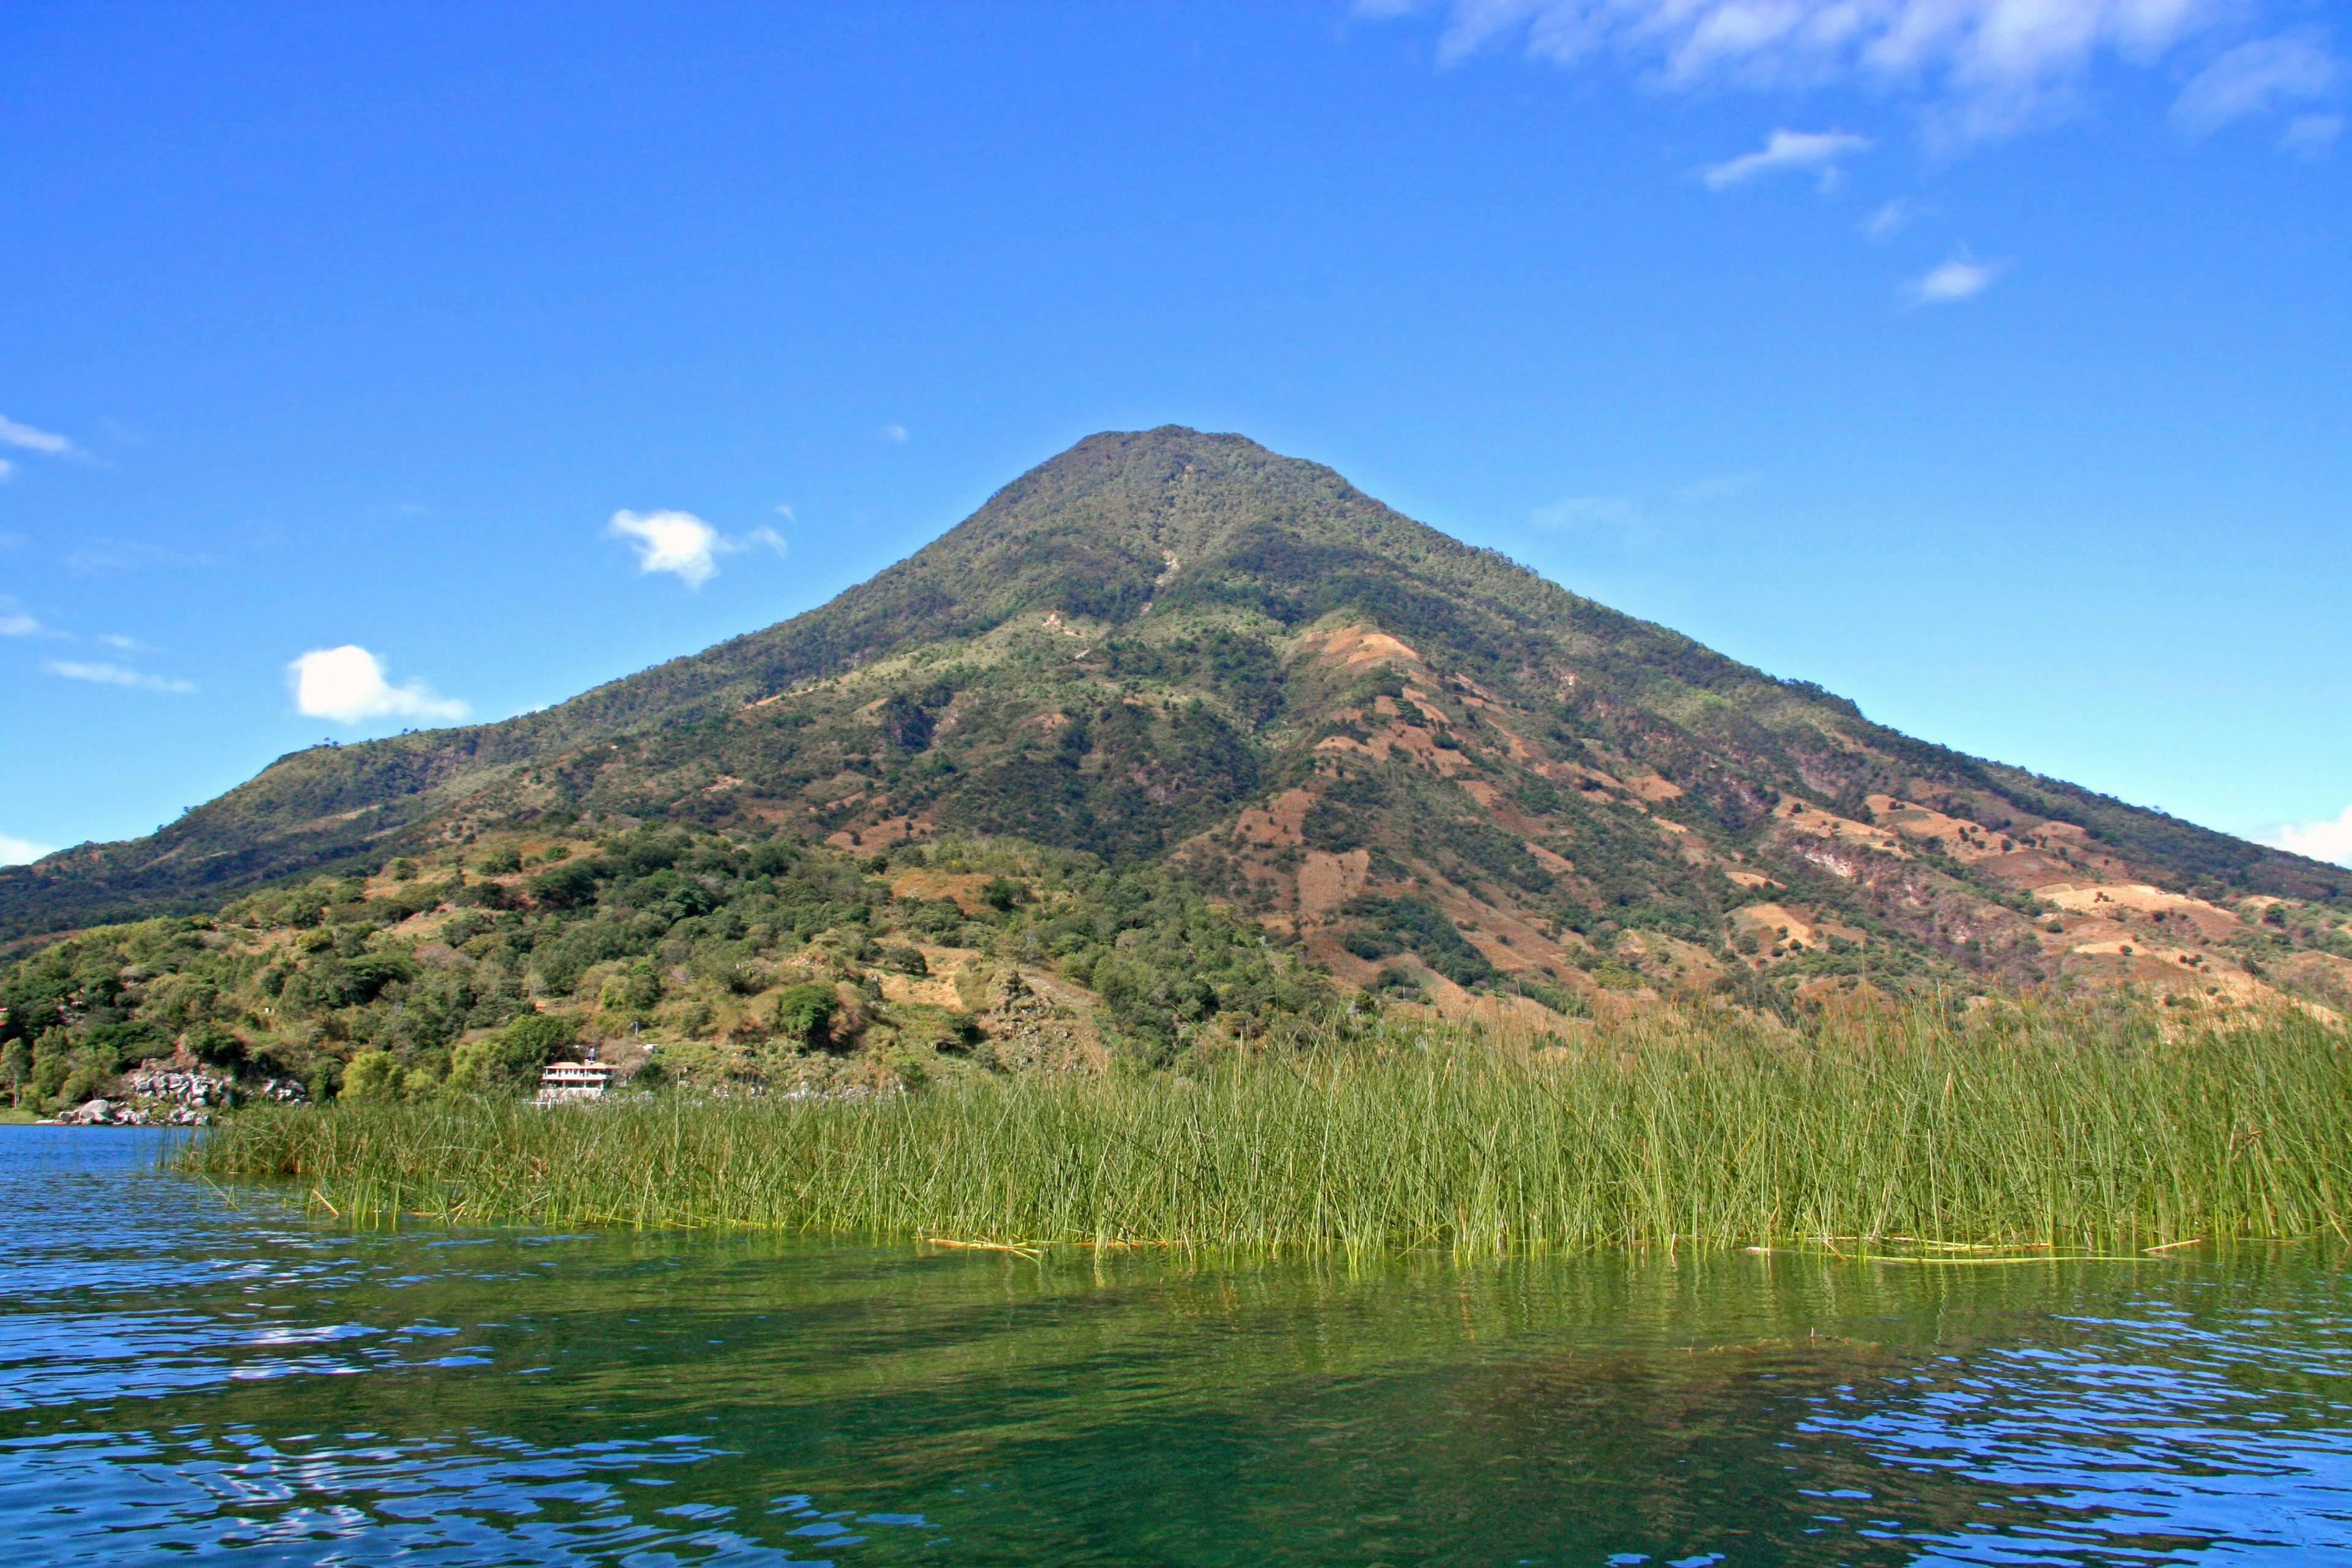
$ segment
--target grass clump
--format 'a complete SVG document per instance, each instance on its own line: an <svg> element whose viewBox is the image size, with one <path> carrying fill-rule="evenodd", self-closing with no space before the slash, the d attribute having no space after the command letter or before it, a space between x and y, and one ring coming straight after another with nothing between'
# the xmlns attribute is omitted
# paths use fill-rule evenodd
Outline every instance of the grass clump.
<svg viewBox="0 0 2352 1568"><path fill-rule="evenodd" d="M208 1175L302 1180L340 1215L662 1226L753 1226L912 1235L1000 1243L1155 1244L1288 1251L1457 1250L1927 1241L2116 1247L2208 1237L2340 1234L2352 1185L2352 1063L2340 1035L2305 1018L2167 1037L2142 1015L2019 1012L1988 1025L1923 1012L1828 1020L1802 1037L1728 1020L1654 1017L1564 1047L1492 1041L1449 1031L1383 1032L1295 1054L1234 1055L1182 1074L1032 1075L865 1100L656 1097L559 1110L486 1100L245 1113L205 1135L188 1158Z"/></svg>

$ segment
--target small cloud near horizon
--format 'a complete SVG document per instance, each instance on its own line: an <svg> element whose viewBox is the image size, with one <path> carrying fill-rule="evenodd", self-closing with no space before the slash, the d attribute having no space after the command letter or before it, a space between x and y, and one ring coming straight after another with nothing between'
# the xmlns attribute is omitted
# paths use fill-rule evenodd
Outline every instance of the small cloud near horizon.
<svg viewBox="0 0 2352 1568"><path fill-rule="evenodd" d="M1872 149L1871 138L1840 132L1804 132L1782 128L1770 132L1762 149L1701 169L1699 177L1709 189L1720 191L1765 174L1788 171L1819 171L1825 188L1835 178L1839 161Z"/></svg>
<svg viewBox="0 0 2352 1568"><path fill-rule="evenodd" d="M288 665L298 713L352 725L383 716L455 721L465 718L471 710L462 700L442 698L418 679L396 687L388 682L381 658L356 644L306 652Z"/></svg>
<svg viewBox="0 0 2352 1568"><path fill-rule="evenodd" d="M637 552L639 574L667 574L677 576L691 589L698 589L718 573L717 556L759 547L770 549L782 556L789 549L783 537L772 527L758 527L740 539L730 539L692 513L671 510L641 514L626 510L614 512L607 530L608 535L631 539ZM789 508L777 509L789 517Z"/></svg>
<svg viewBox="0 0 2352 1568"><path fill-rule="evenodd" d="M0 833L0 866L27 864L52 853L57 847L45 845L11 835Z"/></svg>
<svg viewBox="0 0 2352 1568"><path fill-rule="evenodd" d="M18 422L0 415L0 444L48 456L62 457L76 454L77 448L68 437Z"/></svg>
<svg viewBox="0 0 2352 1568"><path fill-rule="evenodd" d="M53 660L45 662L42 668L49 673L65 678L96 683L177 694L190 693L197 689L193 683L181 679L154 675L110 663Z"/></svg>
<svg viewBox="0 0 2352 1568"><path fill-rule="evenodd" d="M2259 840L2277 848L2322 861L2352 867L2352 806L2348 806L2336 819L2283 825Z"/></svg>
<svg viewBox="0 0 2352 1568"><path fill-rule="evenodd" d="M2001 270L1999 264L1979 262L1964 257L1948 259L1904 287L1903 295L1906 303L1916 306L1955 302L1971 298L1987 289Z"/></svg>

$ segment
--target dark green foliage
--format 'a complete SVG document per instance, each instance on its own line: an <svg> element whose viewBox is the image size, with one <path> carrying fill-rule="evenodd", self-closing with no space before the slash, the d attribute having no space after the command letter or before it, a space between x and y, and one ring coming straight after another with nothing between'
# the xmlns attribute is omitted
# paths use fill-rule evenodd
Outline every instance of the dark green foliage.
<svg viewBox="0 0 2352 1568"><path fill-rule="evenodd" d="M544 907L563 910L573 909L593 901L596 895L597 874L588 862L573 861L532 877L525 885L534 902Z"/></svg>
<svg viewBox="0 0 2352 1568"><path fill-rule="evenodd" d="M789 987L779 995L773 1008L776 1033L790 1043L812 1048L823 1048L830 1044L830 1023L840 1004L833 986L818 983L807 983Z"/></svg>
<svg viewBox="0 0 2352 1568"><path fill-rule="evenodd" d="M569 1020L532 1012L511 1020L498 1037L495 1060L499 1069L512 1079L535 1079L540 1069L559 1057L575 1037L575 1029Z"/></svg>
<svg viewBox="0 0 2352 1568"><path fill-rule="evenodd" d="M1350 902L1346 912L1367 922L1360 933L1376 951L1363 956L1375 957L1400 951L1411 951L1437 973L1465 988L1494 978L1493 967L1460 933L1444 912L1423 900L1412 897L1384 898L1363 896Z"/></svg>

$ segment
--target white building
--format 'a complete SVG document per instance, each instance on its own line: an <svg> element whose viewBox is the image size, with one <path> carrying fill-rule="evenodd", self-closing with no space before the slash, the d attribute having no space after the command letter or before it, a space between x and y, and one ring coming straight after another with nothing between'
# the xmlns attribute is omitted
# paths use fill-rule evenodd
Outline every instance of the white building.
<svg viewBox="0 0 2352 1568"><path fill-rule="evenodd" d="M566 1061L549 1064L543 1070L537 1099L543 1103L599 1098L604 1093L609 1078L614 1069L612 1065L587 1061Z"/></svg>

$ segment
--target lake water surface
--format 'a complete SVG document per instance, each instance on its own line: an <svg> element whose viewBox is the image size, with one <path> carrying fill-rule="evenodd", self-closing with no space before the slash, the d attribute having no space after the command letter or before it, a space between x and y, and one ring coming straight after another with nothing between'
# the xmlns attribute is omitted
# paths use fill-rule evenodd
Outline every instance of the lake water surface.
<svg viewBox="0 0 2352 1568"><path fill-rule="evenodd" d="M292 1193L214 1187L157 1169L162 1134L0 1127L0 1530L8 1568L61 1563L448 1563L1433 1564L2352 1562L2352 1342L2343 1249L2305 1243L2128 1262L1941 1267L1780 1254L1390 1265L1209 1264L1134 1254L1008 1255L767 1237L416 1230L354 1233L305 1217Z"/></svg>

